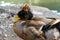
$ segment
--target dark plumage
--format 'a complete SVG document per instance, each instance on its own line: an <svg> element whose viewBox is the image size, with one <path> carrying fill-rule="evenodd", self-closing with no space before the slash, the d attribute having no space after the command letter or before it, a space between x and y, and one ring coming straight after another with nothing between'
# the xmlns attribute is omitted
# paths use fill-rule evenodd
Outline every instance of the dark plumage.
<svg viewBox="0 0 60 40"><path fill-rule="evenodd" d="M33 16L32 12L30 11L30 7L26 4L21 8L23 9L19 11L17 15L18 15L18 18L19 16L21 20L31 20Z"/></svg>
<svg viewBox="0 0 60 40"><path fill-rule="evenodd" d="M43 26L42 31L45 31L49 29L51 25L49 24L47 24Z"/></svg>
<svg viewBox="0 0 60 40"><path fill-rule="evenodd" d="M60 33L60 22L59 22L53 25L52 26L51 28L57 28Z"/></svg>
<svg viewBox="0 0 60 40"><path fill-rule="evenodd" d="M44 32L54 28L57 28L60 33L60 22L57 23L53 25L49 25L49 24L43 26L42 31L44 31Z"/></svg>
<svg viewBox="0 0 60 40"><path fill-rule="evenodd" d="M26 19L27 20L31 20L33 16L33 15L30 11L26 11L23 10L19 11L17 15L19 15L17 16L24 20Z"/></svg>

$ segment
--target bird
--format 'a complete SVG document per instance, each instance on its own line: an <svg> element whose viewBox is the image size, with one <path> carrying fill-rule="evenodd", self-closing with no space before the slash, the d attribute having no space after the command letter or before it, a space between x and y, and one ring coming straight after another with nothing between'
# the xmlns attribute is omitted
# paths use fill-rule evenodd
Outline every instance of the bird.
<svg viewBox="0 0 60 40"><path fill-rule="evenodd" d="M33 13L30 11L30 7L26 3L22 8L17 14L15 18L13 21L14 22L13 29L14 31L21 38L25 40L38 40L39 39L40 40L39 38L41 37L42 39L45 40L45 38L43 36L41 36L44 32L40 32L38 31L41 26L44 26L45 27L44 25L46 25L46 24L52 21L51 21L48 22L48 20L47 20L47 23L43 22L43 20L46 20L46 18L38 18L38 17L33 18ZM42 31L44 30L46 32L44 28L42 29ZM55 18L52 18L52 19L54 19L53 21L55 20ZM50 25L47 25L50 26ZM50 18L51 19L51 18ZM49 27L48 27L49 28ZM49 31L49 30L48 30Z"/></svg>
<svg viewBox="0 0 60 40"><path fill-rule="evenodd" d="M38 40L36 38L40 37L39 36L43 38L44 39L42 36L39 35L43 33L41 32L40 32L36 29L40 29L38 28L46 23L40 21L36 21L42 19L40 18L41 19L37 18L33 18L33 15L31 11L30 12L30 8L26 3L22 8L17 14L13 21L14 22L13 29L16 34L21 38L25 40Z"/></svg>

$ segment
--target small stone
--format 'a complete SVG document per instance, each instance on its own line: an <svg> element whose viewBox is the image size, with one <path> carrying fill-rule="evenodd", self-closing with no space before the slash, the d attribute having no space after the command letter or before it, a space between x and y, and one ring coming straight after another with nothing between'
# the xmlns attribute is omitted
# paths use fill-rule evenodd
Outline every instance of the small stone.
<svg viewBox="0 0 60 40"><path fill-rule="evenodd" d="M14 35L11 36L14 37Z"/></svg>
<svg viewBox="0 0 60 40"><path fill-rule="evenodd" d="M5 38L6 37L9 35L5 34Z"/></svg>

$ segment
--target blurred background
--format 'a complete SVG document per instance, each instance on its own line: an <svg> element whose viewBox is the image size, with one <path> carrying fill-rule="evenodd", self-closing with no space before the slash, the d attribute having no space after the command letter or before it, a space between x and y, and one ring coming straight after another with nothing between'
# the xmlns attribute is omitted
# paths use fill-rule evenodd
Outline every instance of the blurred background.
<svg viewBox="0 0 60 40"><path fill-rule="evenodd" d="M0 0L0 4L4 2L2 1L6 2L13 3L17 4L28 3L32 5L43 6L48 8L52 10L56 10L60 11L60 0Z"/></svg>

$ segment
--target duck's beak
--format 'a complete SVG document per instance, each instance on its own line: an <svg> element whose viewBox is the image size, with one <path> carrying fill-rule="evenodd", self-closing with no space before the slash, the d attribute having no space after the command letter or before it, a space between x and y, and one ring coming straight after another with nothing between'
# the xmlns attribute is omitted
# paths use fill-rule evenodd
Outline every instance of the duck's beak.
<svg viewBox="0 0 60 40"><path fill-rule="evenodd" d="M16 16L13 21L15 23L19 21L20 19L20 17Z"/></svg>

